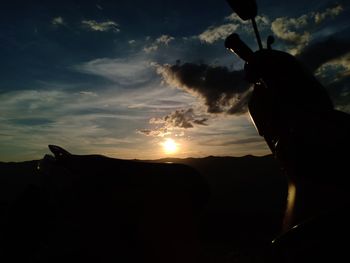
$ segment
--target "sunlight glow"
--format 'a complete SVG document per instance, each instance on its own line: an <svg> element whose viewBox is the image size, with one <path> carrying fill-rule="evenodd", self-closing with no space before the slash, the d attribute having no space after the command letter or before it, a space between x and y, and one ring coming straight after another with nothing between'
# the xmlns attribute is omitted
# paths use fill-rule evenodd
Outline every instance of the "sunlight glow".
<svg viewBox="0 0 350 263"><path fill-rule="evenodd" d="M164 151L167 154L172 154L176 152L177 152L178 148L178 146L176 142L172 139L169 138L167 139L162 143Z"/></svg>

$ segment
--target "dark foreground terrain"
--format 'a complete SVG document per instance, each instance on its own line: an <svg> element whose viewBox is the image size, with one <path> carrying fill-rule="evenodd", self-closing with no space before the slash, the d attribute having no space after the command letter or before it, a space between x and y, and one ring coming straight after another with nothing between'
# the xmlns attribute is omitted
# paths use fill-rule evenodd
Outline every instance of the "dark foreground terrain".
<svg viewBox="0 0 350 263"><path fill-rule="evenodd" d="M287 180L280 170L277 162L272 155L260 157L251 156L237 157L216 157L158 160L163 161L183 163L192 166L207 178L211 191L211 195L208 205L200 223L203 243L206 248L207 258L211 258L210 262L262 262L261 257L265 256L265 248L270 245L271 240L279 233L283 215L287 193Z"/></svg>
<svg viewBox="0 0 350 263"><path fill-rule="evenodd" d="M164 163L168 162L185 164L194 168L209 182L210 194L209 200L199 218L197 222L204 256L208 262L262 262L258 259L264 254L264 249L279 232L286 198L287 183L286 179L282 174L276 162L272 156L257 157L251 156L243 157L214 157L179 159L162 159L151 162ZM6 228L5 223L13 205L18 199L38 177L37 161L16 163L0 163L0 187L1 219L2 229ZM34 211L27 210L26 214L16 213L22 217L15 219L19 225L25 222L30 213L36 213L34 204ZM7 240L2 240L5 244Z"/></svg>

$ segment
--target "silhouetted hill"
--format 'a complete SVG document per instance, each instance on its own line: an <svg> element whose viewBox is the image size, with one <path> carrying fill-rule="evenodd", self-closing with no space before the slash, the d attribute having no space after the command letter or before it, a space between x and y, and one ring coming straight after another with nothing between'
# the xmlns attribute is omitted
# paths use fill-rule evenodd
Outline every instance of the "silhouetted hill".
<svg viewBox="0 0 350 263"><path fill-rule="evenodd" d="M163 163L168 162L186 164L196 169L207 179L211 192L210 200L203 214L199 223L202 242L207 249L208 257L215 258L228 253L234 248L241 247L247 248L258 247L268 243L278 233L284 208L287 186L287 180L282 174L275 159L271 156L257 157L253 156L235 157L220 157L210 156L203 158L188 158L184 159L170 158L149 161L145 162L158 162ZM26 187L37 179L37 167L38 161L29 161L16 163L6 163L0 162L0 187L1 209L3 215L14 200L25 191Z"/></svg>
<svg viewBox="0 0 350 263"><path fill-rule="evenodd" d="M24 162L0 162L0 199L1 203L13 200L31 183L34 181L37 176L37 167L38 161L28 161Z"/></svg>
<svg viewBox="0 0 350 263"><path fill-rule="evenodd" d="M221 250L227 245L229 251L232 241L241 246L241 245L250 247L261 243L269 242L279 230L286 199L287 191L287 180L280 170L277 162L272 155L258 157L249 155L242 157L219 157L211 156L203 158L189 158L183 159L169 158L157 160L161 162L170 162L186 164L193 167L206 177L209 183L212 193L207 210L207 214L203 220L205 239L221 243Z"/></svg>

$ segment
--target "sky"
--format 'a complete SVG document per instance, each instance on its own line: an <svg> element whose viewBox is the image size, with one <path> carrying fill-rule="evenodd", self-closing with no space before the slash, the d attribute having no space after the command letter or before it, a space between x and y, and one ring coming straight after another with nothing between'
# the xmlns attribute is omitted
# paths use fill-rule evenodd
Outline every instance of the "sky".
<svg viewBox="0 0 350 263"><path fill-rule="evenodd" d="M224 39L234 31L256 51L257 47L250 23L240 20L232 11L225 1L185 1L181 0L115 1L52 1L3 2L0 11L0 161L22 161L42 158L48 151L47 145L56 144L75 154L100 154L123 159L155 159L165 157L183 157L265 155L270 153L264 141L257 133L247 113L246 99L251 89L243 80L243 62L224 48ZM350 113L350 1L311 0L307 1L256 0L259 6L257 21L264 44L268 35L273 35L276 40L273 48L291 53L304 62L326 88L338 110Z"/></svg>

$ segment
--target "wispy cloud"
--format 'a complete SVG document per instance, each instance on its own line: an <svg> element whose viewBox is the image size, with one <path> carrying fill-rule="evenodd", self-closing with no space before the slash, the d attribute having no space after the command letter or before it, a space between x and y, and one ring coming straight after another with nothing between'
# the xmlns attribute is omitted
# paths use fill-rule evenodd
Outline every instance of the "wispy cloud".
<svg viewBox="0 0 350 263"><path fill-rule="evenodd" d="M121 86L125 86L140 85L146 82L151 80L154 76L154 70L147 58L143 56L136 55L131 57L125 58L103 58L97 59L75 66L75 69L82 72L99 76L103 77L121 85Z"/></svg>
<svg viewBox="0 0 350 263"><path fill-rule="evenodd" d="M329 95L336 109L350 113L350 53L341 58L335 59L323 64L321 67L319 67L315 73L316 76L320 81L327 89Z"/></svg>
<svg viewBox="0 0 350 263"><path fill-rule="evenodd" d="M289 52L295 55L300 53L310 42L312 38L312 32L314 31L316 26L325 20L330 17L334 17L338 15L343 11L343 7L340 5L334 6L336 7L329 8L322 12L312 12L300 16L295 18L285 17L281 17L277 18L273 21L271 25L271 29L276 36L291 46Z"/></svg>
<svg viewBox="0 0 350 263"><path fill-rule="evenodd" d="M325 72L329 70L333 70L332 71L336 70L337 74L333 77L333 81L338 81L343 78L348 77L350 77L350 52L344 55L344 56L333 59L321 65L316 72L316 75L321 75Z"/></svg>
<svg viewBox="0 0 350 263"><path fill-rule="evenodd" d="M163 44L167 45L176 38L173 37L168 35L164 35L160 36L159 38L157 38L155 42L159 44Z"/></svg>
<svg viewBox="0 0 350 263"><path fill-rule="evenodd" d="M51 22L51 24L55 26L59 26L66 25L65 21L64 21L63 17L59 16L58 17L54 17Z"/></svg>
<svg viewBox="0 0 350 263"><path fill-rule="evenodd" d="M336 6L331 8L327 8L324 12L317 12L313 14L315 21L316 24L318 24L324 21L326 18L331 17L335 17L339 15L340 13L344 11L344 9L342 5L336 5Z"/></svg>
<svg viewBox="0 0 350 263"><path fill-rule="evenodd" d="M347 29L345 32L341 32L328 38L318 42L310 44L300 55L299 57L315 74L318 78L326 87L337 109L350 112L350 44L348 40L345 39L341 36L346 35Z"/></svg>
<svg viewBox="0 0 350 263"><path fill-rule="evenodd" d="M229 23L228 24L224 24L219 26L211 26L201 33L198 37L201 41L211 44L219 40L224 40L227 36L236 31L239 26L237 24Z"/></svg>
<svg viewBox="0 0 350 263"><path fill-rule="evenodd" d="M343 56L332 59L323 64L316 70L315 74L323 83L327 87L330 94L337 109L350 113L350 52L349 52Z"/></svg>
<svg viewBox="0 0 350 263"><path fill-rule="evenodd" d="M98 22L94 20L83 20L81 22L84 27L92 31L106 32L109 31L116 32L120 32L120 30L119 25L115 22L110 20L101 22Z"/></svg>
<svg viewBox="0 0 350 263"><path fill-rule="evenodd" d="M136 132L142 135L144 135L154 137L164 137L171 134L166 128L164 128L160 127L162 128L152 129L137 129Z"/></svg>
<svg viewBox="0 0 350 263"><path fill-rule="evenodd" d="M305 28L308 24L308 15L303 15L297 18L292 18L282 17L275 19L272 23L271 28L274 34L279 38L295 46L290 52L293 54L297 54L309 43L311 36L310 32L306 31L300 33L296 30Z"/></svg>
<svg viewBox="0 0 350 263"><path fill-rule="evenodd" d="M341 60L343 56L350 52L350 41L342 38L336 35L333 35L325 39L315 42L310 45L298 56L303 62L307 64L312 71L316 71L320 67L328 62L337 60ZM338 33L341 36L348 33L348 31Z"/></svg>
<svg viewBox="0 0 350 263"><path fill-rule="evenodd" d="M221 146L238 145L242 145L260 143L265 143L265 142L263 138L259 136L253 136L255 137L250 137L242 139L228 140L208 140L202 143L206 144L204 145L213 146Z"/></svg>
<svg viewBox="0 0 350 263"><path fill-rule="evenodd" d="M13 145L13 141L23 149L31 149L30 157L23 156L23 158L41 158L46 151L48 144L56 144L68 147L75 151L89 153L96 152L116 156L124 157L133 152L135 157L142 157L134 152L136 148L141 147L141 141L131 132L145 125L150 117L150 113L146 111L132 110L128 109L129 104L150 100L158 95L156 90L154 94L139 94L129 91L119 91L115 90L105 91L101 94L85 91L78 92L45 90L26 90L0 94L1 105L0 106L1 118L0 128L3 133L11 136L1 136L0 141L1 146L0 153L0 160L10 160ZM114 148L114 154L110 151Z"/></svg>
<svg viewBox="0 0 350 263"><path fill-rule="evenodd" d="M249 21L242 21L236 13L232 13L232 14L224 18L224 23L217 25L213 25L209 27L204 31L198 35L198 39L205 43L212 44L220 40L224 39L229 35L239 30L242 30L251 33L252 29ZM256 21L260 27L265 27L269 25L270 21L268 17L264 15L260 15L256 17Z"/></svg>
<svg viewBox="0 0 350 263"><path fill-rule="evenodd" d="M168 35L161 35L161 36L157 38L154 42L148 45L143 49L146 53L150 53L150 52L158 50L159 47L162 46L166 46L172 41L176 38L173 37Z"/></svg>
<svg viewBox="0 0 350 263"><path fill-rule="evenodd" d="M209 115L184 107L196 101L184 98L184 93L177 90L151 86L142 90L125 89L121 90L111 88L102 92L84 90L73 92L65 89L60 90L52 88L48 90L31 90L1 93L0 98L0 121L1 134L0 139L0 160L25 160L43 157L48 152L47 145L52 144L60 145L75 153L87 154L92 153L97 153L120 158L158 158L163 155L159 144L164 136L176 137L182 144L182 151L178 156L206 156L209 152L216 155L249 154L257 145L253 143L242 145L235 145L233 152L224 145L226 141L238 140L247 133L245 126L249 125L248 134L256 131L245 116L222 115L214 119ZM204 142L208 140L209 136L213 140L221 141L223 146L206 146ZM265 154L269 152L262 145L255 154ZM140 108L130 108L129 105L140 105L142 102L144 106ZM147 140L140 134L149 136ZM149 109L146 105L155 105ZM140 129L148 125L151 128ZM164 100L170 97L172 100Z"/></svg>
<svg viewBox="0 0 350 263"><path fill-rule="evenodd" d="M325 9L327 10L316 12L312 12L296 17L279 17L271 22L269 17L265 15L260 15L256 17L256 20L262 30L266 29L271 23L271 30L277 37L289 45L289 52L295 55L300 53L310 42L312 38L312 33L317 25L318 25L329 18L333 18L339 15L344 9L339 3L336 6ZM242 21L237 14L233 13L232 14L224 18L225 23L208 27L205 31L198 35L198 38L202 41L211 44L217 41L225 39L230 34L237 31L241 31L250 33L253 31L249 21Z"/></svg>
<svg viewBox="0 0 350 263"><path fill-rule="evenodd" d="M232 22L235 22L244 25L250 25L251 23L252 22L248 20L246 21L242 20L236 13L232 13L232 14L226 17L225 18L224 20ZM255 19L259 26L265 26L270 24L270 19L265 15L257 15Z"/></svg>

